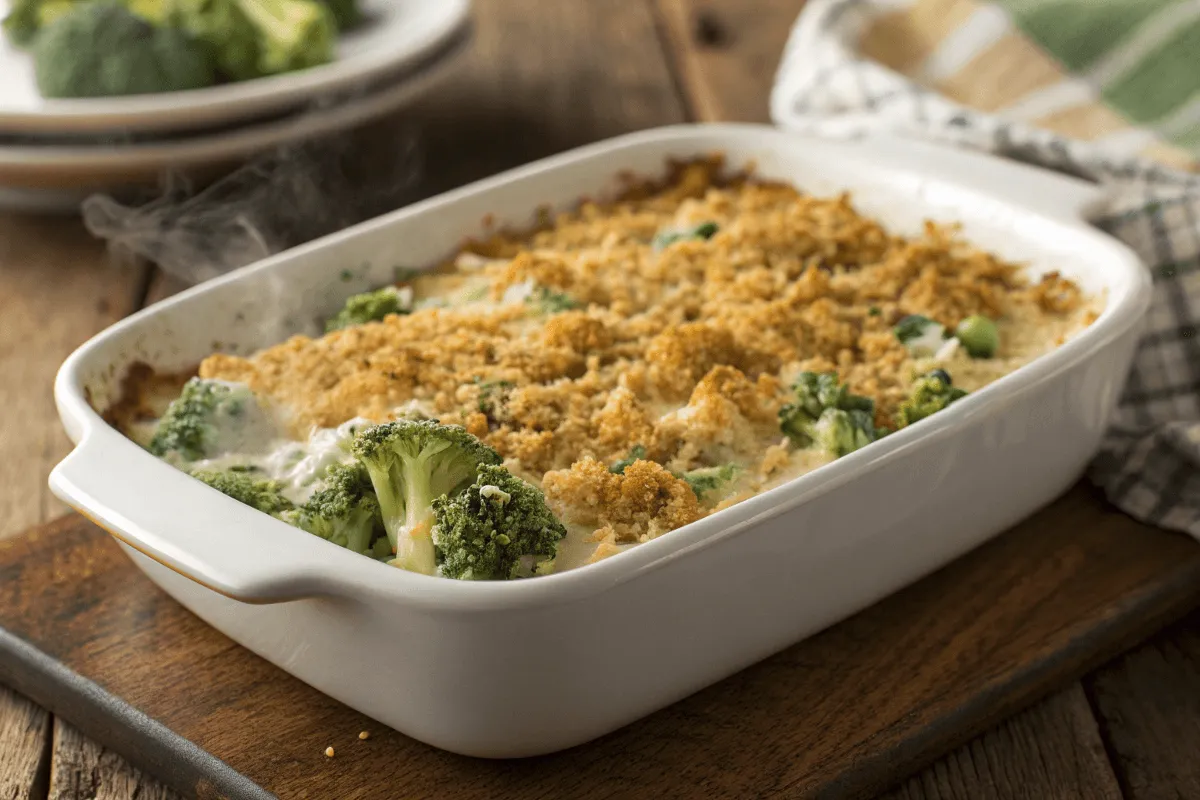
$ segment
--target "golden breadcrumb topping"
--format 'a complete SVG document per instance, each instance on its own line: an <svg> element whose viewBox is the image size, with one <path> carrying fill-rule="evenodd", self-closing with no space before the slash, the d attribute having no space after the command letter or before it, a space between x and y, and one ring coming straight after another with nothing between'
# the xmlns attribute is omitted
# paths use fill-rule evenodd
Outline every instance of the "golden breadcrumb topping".
<svg viewBox="0 0 1200 800"><path fill-rule="evenodd" d="M555 509L571 525L593 530L594 559L678 527L824 462L815 455L800 456L781 434L777 418L797 372L835 370L852 392L874 399L877 425L890 428L914 378L934 362L912 356L891 329L904 315L923 314L949 329L976 313L997 321L1001 346L993 359L969 359L961 352L942 357L956 384L971 391L1017 368L1086 326L1094 316L1078 286L1055 273L1030 282L1018 266L968 246L949 228L929 224L915 237L898 237L856 211L849 197L810 197L787 185L738 178L722 182L720 158L683 165L665 187L643 188L611 202L588 201L530 235L502 235L467 245L468 255L410 283L418 303L414 311L314 338L298 336L247 358L214 354L199 367L201 376L243 382L290 411L296 437L358 417L384 421L411 403L444 422L462 425L500 452L519 473L542 485ZM722 492L699 499L678 473L728 463L739 464L744 475ZM655 236L713 222L716 233L663 243ZM640 448L644 457L618 475L607 466ZM454 302L443 302L448 286L457 287Z"/></svg>
<svg viewBox="0 0 1200 800"><path fill-rule="evenodd" d="M626 543L644 541L697 520L703 515L697 498L688 484L653 461L637 459L620 474L612 473L607 466L586 456L569 469L549 472L544 476L543 487L550 507L565 523L586 525L597 529L600 537Z"/></svg>

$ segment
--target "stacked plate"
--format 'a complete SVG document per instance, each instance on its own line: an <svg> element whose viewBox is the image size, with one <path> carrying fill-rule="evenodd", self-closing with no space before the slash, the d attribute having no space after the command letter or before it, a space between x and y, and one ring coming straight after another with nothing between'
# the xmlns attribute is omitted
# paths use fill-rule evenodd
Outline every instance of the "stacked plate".
<svg viewBox="0 0 1200 800"><path fill-rule="evenodd" d="M264 150L353 127L401 107L423 93L445 74L470 37L470 0L362 0L364 22L340 37L334 61L306 70L190 91L93 99L45 100L36 89L31 58L0 35L0 207L40 210L71 210L90 193L153 183L167 169L197 176L223 169ZM5 13L4 0L0 0L0 17Z"/></svg>

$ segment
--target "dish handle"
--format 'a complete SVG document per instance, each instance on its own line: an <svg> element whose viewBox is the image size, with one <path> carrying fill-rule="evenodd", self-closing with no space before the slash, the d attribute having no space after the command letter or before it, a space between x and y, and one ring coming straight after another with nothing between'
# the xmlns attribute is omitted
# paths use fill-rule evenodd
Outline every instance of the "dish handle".
<svg viewBox="0 0 1200 800"><path fill-rule="evenodd" d="M335 593L328 583L328 562L323 548L295 540L299 531L286 523L256 512L248 516L246 506L157 459L126 438L106 429L94 429L51 473L48 484L55 495L128 546L173 571L226 597L253 604L274 603Z"/></svg>

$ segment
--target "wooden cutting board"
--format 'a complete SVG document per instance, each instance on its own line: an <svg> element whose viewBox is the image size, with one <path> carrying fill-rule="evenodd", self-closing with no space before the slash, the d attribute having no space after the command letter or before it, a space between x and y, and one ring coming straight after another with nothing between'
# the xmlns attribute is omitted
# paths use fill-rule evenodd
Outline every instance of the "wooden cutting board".
<svg viewBox="0 0 1200 800"><path fill-rule="evenodd" d="M818 635L638 723L566 753L512 762L475 760L438 751L386 729L297 681L211 629L151 585L102 531L78 516L67 517L0 544L0 679L187 794L207 798L494 798L857 797L880 791L988 727L1186 613L1200 601L1200 546L1188 538L1143 526L1109 509L1091 490L1079 486L1035 517L921 582ZM632 664L617 680L637 680L637 664Z"/></svg>

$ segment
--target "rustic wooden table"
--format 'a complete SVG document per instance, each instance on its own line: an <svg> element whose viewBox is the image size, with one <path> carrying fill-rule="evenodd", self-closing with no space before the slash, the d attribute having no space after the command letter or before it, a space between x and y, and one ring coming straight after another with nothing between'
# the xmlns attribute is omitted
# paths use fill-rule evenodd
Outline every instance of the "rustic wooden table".
<svg viewBox="0 0 1200 800"><path fill-rule="evenodd" d="M422 124L427 149L425 195L563 149L631 130L690 120L765 121L767 95L779 52L803 0L611 0L601 3L547 3L534 0L476 0L476 43L447 89L402 116ZM896 786L890 798L1128 798L1200 798L1200 614L1190 618L974 740ZM0 214L0 409L0 538L68 511L47 492L46 474L68 450L51 398L52 378L63 358L89 335L177 288L151 268L111 265L77 220ZM175 794L35 705L0 686L0 800L110 800L166 798Z"/></svg>

